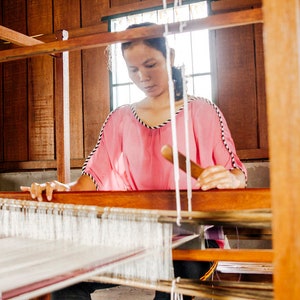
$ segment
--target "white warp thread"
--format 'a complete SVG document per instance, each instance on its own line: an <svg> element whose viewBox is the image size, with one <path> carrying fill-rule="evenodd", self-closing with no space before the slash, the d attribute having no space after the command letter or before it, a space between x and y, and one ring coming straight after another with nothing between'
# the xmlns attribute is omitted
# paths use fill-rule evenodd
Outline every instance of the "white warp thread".
<svg viewBox="0 0 300 300"><path fill-rule="evenodd" d="M166 40L166 60L167 70L169 81L169 90L170 112L171 117L172 139L173 156L174 172L175 189L176 197L177 220L177 225L180 226L181 224L181 208L180 197L179 174L179 166L178 151L176 123L175 99L174 92L174 84L172 78L172 74L170 54L170 49ZM165 24L165 34L164 32L165 39L168 34L168 24ZM166 2L167 1L163 0L163 6L166 11L167 6Z"/></svg>
<svg viewBox="0 0 300 300"><path fill-rule="evenodd" d="M158 214L149 214L149 211L144 210L117 208L107 208L99 217L97 207L91 206L57 204L45 202L10 200L12 199L0 199L0 237L18 237L42 240L57 240L68 241L74 243L74 248L76 245L103 246L114 247L131 250L138 250L142 253L142 258L137 260L132 260L132 264L127 264L117 266L110 272L115 276L120 276L133 279L137 278L149 281L166 280L173 278L172 253L172 223L158 223Z"/></svg>

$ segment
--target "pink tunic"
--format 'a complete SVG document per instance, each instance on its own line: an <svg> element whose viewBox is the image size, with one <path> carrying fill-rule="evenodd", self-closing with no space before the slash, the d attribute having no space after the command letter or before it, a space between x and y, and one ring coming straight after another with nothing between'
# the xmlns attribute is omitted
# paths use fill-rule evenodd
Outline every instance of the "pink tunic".
<svg viewBox="0 0 300 300"><path fill-rule="evenodd" d="M161 147L166 144L172 145L171 121L169 120L158 126L152 127L142 122L137 115L132 105L126 105L118 108L109 114L101 130L97 144L83 166L83 174L89 175L93 180L98 190L166 190L175 189L173 165L161 156ZM237 156L233 140L225 120L218 107L206 99L193 97L189 102L189 114L190 126L189 130L190 158L204 168L213 165L223 165L226 169L239 168L246 174L245 168ZM186 153L185 146L184 113L183 108L176 113L176 121L178 148L181 153ZM186 189L186 174L180 170L180 189Z"/></svg>

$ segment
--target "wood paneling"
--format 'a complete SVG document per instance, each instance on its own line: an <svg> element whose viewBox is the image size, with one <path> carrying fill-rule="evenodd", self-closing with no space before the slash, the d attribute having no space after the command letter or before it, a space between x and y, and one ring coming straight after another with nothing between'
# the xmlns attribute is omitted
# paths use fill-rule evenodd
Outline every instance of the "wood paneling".
<svg viewBox="0 0 300 300"><path fill-rule="evenodd" d="M212 32L213 58L213 83L216 101L221 110L224 114L232 134L239 155L241 159L260 159L269 157L268 148L268 132L266 106L265 83L264 58L263 37L263 24L252 24L250 25L220 29ZM211 14L217 14L247 9L254 7L261 7L261 0L248 0L243 2L236 0L219 0L221 1L211 3Z"/></svg>
<svg viewBox="0 0 300 300"><path fill-rule="evenodd" d="M215 31L216 66L217 96L216 101L221 110L224 114L238 149L256 149L258 146L258 138L257 125L258 119L257 112L256 81L255 54L253 30L253 25L234 27L235 28L222 29Z"/></svg>
<svg viewBox="0 0 300 300"><path fill-rule="evenodd" d="M214 12L218 12L218 13L235 10L245 9L253 7L261 7L262 4L262 0L241 0L243 1L237 0L221 0L217 1L213 1L211 2L211 6Z"/></svg>
<svg viewBox="0 0 300 300"><path fill-rule="evenodd" d="M54 135L54 105L53 82L54 77L53 70L53 58L49 55L39 56L41 57L28 58L28 115L29 137L28 141L29 155L29 160L54 160L54 155L55 144ZM52 0L42 0L38 1L27 1L27 21L28 35L32 36L44 33L51 33L53 28L52 15Z"/></svg>
<svg viewBox="0 0 300 300"><path fill-rule="evenodd" d="M254 26L255 53L256 73L256 82L258 117L258 122L257 127L259 134L259 148L268 151L269 147L268 138L268 130L267 107L266 95L265 80L265 70L264 57L263 34L263 24L258 24ZM264 157L270 157L268 155Z"/></svg>
<svg viewBox="0 0 300 300"><path fill-rule="evenodd" d="M118 7L124 5L135 3L139 2L143 2L140 0L111 0L110 3L111 3L111 7Z"/></svg>
<svg viewBox="0 0 300 300"><path fill-rule="evenodd" d="M26 60L19 60L21 61L10 62L4 65L3 66L3 114L3 132L4 142L3 157L5 161L15 161L28 160L27 137L27 64ZM4 0L3 3L3 25L18 32L26 34L26 12L25 1L21 0L12 1Z"/></svg>
<svg viewBox="0 0 300 300"><path fill-rule="evenodd" d="M109 76L109 72L107 68L107 59L105 55L105 51L106 47L97 47L99 48L84 50L82 51L83 85L83 96L84 108L83 112L84 120L84 156L87 157L96 144L100 129L104 121L110 110ZM102 10L106 7L104 2L101 6L97 0L82 0L82 26L85 27L100 23L100 17ZM103 32L107 32L108 28L106 23L103 23L102 30Z"/></svg>
<svg viewBox="0 0 300 300"><path fill-rule="evenodd" d="M102 11L101 15L102 17L106 17L116 15L130 13L137 11L136 12L146 9L157 8L162 8L163 6L163 1L161 0L111 0L106 2L110 2L110 7L107 9ZM166 0L167 5L174 5L174 0ZM184 4L190 1L182 1L183 5Z"/></svg>

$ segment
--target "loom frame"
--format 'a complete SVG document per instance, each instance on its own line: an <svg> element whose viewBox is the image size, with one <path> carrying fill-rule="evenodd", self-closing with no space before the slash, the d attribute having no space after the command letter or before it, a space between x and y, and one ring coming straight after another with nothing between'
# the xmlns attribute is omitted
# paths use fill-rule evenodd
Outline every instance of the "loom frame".
<svg viewBox="0 0 300 300"><path fill-rule="evenodd" d="M273 216L273 239L274 247L272 260L275 266L274 279L275 299L296 299L300 292L300 262L296 259L300 254L300 244L297 240L297 230L300 226L300 204L298 200L300 193L300 177L299 170L300 166L299 147L299 131L298 121L300 117L300 107L298 101L300 97L300 58L299 43L300 35L298 25L300 21L300 3L296 0L287 1L273 0L263 0L263 10L256 10L260 16L248 21L247 15L239 12L228 14L215 16L220 23L209 24L213 17L208 18L202 28L220 28L245 24L249 22L264 22L264 38L266 69L266 78L271 164L271 187L269 191L268 202L272 206ZM70 51L94 47L105 44L135 38L162 34L158 26L144 31L144 36L140 29L135 29L115 35L110 33L92 35L86 34L73 40L53 42L38 45L26 46L27 42L23 43L24 47L0 51L0 62L33 56L64 51ZM253 199L248 194L248 190L244 190L245 197L250 204ZM57 169L64 169L64 165L60 165ZM290 105L285 105L287 97ZM208 196L214 192L205 192ZM284 244L281 243L284 236Z"/></svg>

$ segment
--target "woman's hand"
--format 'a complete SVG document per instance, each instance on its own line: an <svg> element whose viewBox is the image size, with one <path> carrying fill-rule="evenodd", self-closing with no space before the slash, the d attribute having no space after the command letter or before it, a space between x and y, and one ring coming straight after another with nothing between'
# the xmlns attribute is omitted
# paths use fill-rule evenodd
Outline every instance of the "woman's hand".
<svg viewBox="0 0 300 300"><path fill-rule="evenodd" d="M43 196L42 195L45 190L47 200L51 202L52 198L53 191L68 191L70 190L70 186L54 180L54 181L49 182L40 184L38 183L32 183L30 187L26 186L22 186L20 187L22 191L26 191L30 192L32 199L38 199L36 200L41 201L43 200Z"/></svg>
<svg viewBox="0 0 300 300"><path fill-rule="evenodd" d="M30 192L32 198L40 201L44 200L42 195L45 190L46 197L48 201L52 201L52 197L53 191L95 191L96 189L95 183L93 181L88 175L81 175L77 180L77 181L67 184L65 184L55 180L50 182L40 184L38 183L32 183L30 187L26 186L22 186L20 187L22 191L26 191Z"/></svg>
<svg viewBox="0 0 300 300"><path fill-rule="evenodd" d="M196 187L203 190L208 190L216 188L219 189L231 189L244 188L246 185L245 175L242 171L238 169L228 170L222 166L216 165L218 166L211 166L206 168L197 179Z"/></svg>

